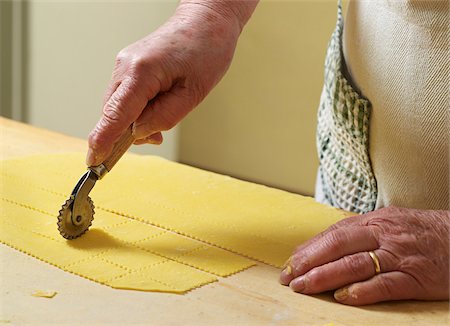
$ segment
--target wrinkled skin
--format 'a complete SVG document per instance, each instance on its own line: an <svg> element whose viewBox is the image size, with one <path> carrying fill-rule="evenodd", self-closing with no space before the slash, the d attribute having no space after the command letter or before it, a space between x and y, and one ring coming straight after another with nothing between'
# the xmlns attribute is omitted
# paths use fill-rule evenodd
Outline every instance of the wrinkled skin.
<svg viewBox="0 0 450 326"><path fill-rule="evenodd" d="M306 294L311 294L338 289L335 293L335 299L339 302L350 305L363 305L383 301L409 299L432 300L445 300L449 298L449 243L450 211L429 211L392 207L388 207L367 214L344 219L300 246L294 252L280 276L280 282L291 287L294 291ZM381 273L376 275L374 263L367 251L374 251L380 262Z"/></svg>
<svg viewBox="0 0 450 326"><path fill-rule="evenodd" d="M114 144L129 126L133 123L133 133L136 140L135 144L149 143L158 144L162 142L161 132L172 128L200 102L222 78L229 66L241 31L256 5L256 1L223 3L207 1L185 1L181 2L174 15L163 25L148 36L125 48L118 54L111 81L104 98L103 115L89 136L89 148L86 162L88 166L100 164L110 153Z"/></svg>

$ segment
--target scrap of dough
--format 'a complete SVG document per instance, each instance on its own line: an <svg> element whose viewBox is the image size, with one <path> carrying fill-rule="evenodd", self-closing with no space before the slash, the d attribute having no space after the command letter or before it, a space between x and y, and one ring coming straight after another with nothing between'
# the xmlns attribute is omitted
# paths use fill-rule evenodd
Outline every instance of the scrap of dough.
<svg viewBox="0 0 450 326"><path fill-rule="evenodd" d="M227 276L252 266L257 261L280 267L296 246L346 216L342 212L316 202L310 198L212 173L151 156L139 156L125 155L110 174L96 184L91 194L96 210L91 230L76 240L66 241L59 234L55 225L57 212L79 178L85 170L83 153L34 156L0 162L1 184L0 241L10 246L65 270L97 282L117 288L183 293L198 286L216 281L219 276Z"/></svg>
<svg viewBox="0 0 450 326"><path fill-rule="evenodd" d="M35 297L50 298L52 298L56 296L57 292L55 291L51 291L35 290L31 295Z"/></svg>

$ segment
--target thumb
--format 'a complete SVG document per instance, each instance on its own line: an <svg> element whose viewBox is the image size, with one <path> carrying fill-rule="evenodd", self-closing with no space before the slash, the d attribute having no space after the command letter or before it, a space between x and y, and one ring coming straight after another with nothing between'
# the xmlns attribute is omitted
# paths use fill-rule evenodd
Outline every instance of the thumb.
<svg viewBox="0 0 450 326"><path fill-rule="evenodd" d="M157 92L156 87L151 88L154 94L144 94L141 87L137 87L136 82L130 78L122 81L106 102L103 108L103 115L90 134L88 140L89 148L86 160L86 165L91 166L100 165L110 154L114 145L127 128L137 119L148 102L148 99L153 97Z"/></svg>

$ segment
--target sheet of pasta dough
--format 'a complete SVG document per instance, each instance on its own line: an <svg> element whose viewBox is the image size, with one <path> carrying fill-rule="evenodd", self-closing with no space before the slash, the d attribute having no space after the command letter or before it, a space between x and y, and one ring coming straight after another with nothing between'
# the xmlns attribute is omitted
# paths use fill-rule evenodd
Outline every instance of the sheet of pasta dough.
<svg viewBox="0 0 450 326"><path fill-rule="evenodd" d="M151 156L126 155L105 178L98 182L91 194L96 208L92 229L79 239L67 241L60 236L56 227L56 216L62 204L85 169L83 153L70 153L38 156L2 161L0 166L1 178L0 241L8 245L65 270L97 282L117 288L184 293L191 289L216 280L218 276L227 276L252 266L257 260L279 268L296 246L345 216L338 210L316 203L313 199L216 174Z"/></svg>

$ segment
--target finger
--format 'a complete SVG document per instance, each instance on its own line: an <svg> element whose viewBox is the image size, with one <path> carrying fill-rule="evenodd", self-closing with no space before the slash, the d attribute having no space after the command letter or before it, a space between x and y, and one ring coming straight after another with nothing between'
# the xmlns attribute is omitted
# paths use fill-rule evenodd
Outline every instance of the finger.
<svg viewBox="0 0 450 326"><path fill-rule="evenodd" d="M293 255L298 252L303 250L314 243L322 241L322 238L327 234L338 229L351 226L368 226L368 218L371 217L366 214L362 215L353 215L343 219L332 225L325 230L298 246L294 251ZM289 264L287 261L285 265ZM289 263L291 258L288 259Z"/></svg>
<svg viewBox="0 0 450 326"><path fill-rule="evenodd" d="M138 85L136 81L131 78L122 81L106 103L103 109L103 115L89 136L89 148L86 162L88 166L99 165L110 153L114 144L124 132L138 117L148 102L149 96L155 96L157 92L157 87L153 87L153 92Z"/></svg>
<svg viewBox="0 0 450 326"><path fill-rule="evenodd" d="M134 142L135 145L148 144L158 145L162 143L163 141L163 137L160 131L148 137L143 139L139 139Z"/></svg>
<svg viewBox="0 0 450 326"><path fill-rule="evenodd" d="M120 86L121 82L112 80L108 86L105 92L103 100L103 105L104 105L108 102L112 95L117 89Z"/></svg>
<svg viewBox="0 0 450 326"><path fill-rule="evenodd" d="M351 216L343 219L334 224L329 227L324 231L323 231L311 238L306 241L297 247L294 253L308 246L317 241L321 241L319 240L328 233L337 229L350 226L357 226L366 225L366 222L362 215L354 215L356 216Z"/></svg>
<svg viewBox="0 0 450 326"><path fill-rule="evenodd" d="M354 226L334 230L324 235L320 241L315 242L293 254L290 259L289 266L283 270L280 276L280 282L285 285L289 284L293 279L305 273L314 268L339 259L345 256L357 253L358 252L374 250L378 248L378 243L370 227Z"/></svg>
<svg viewBox="0 0 450 326"><path fill-rule="evenodd" d="M326 291L333 290L349 284L369 279L376 274L374 263L368 252L361 252L351 255L345 256L338 260L315 268L303 275L292 280L289 285L293 291L307 294L320 293ZM388 259L384 258L385 254L382 250L376 250L375 253L382 264L382 271L391 271L392 267L385 263Z"/></svg>
<svg viewBox="0 0 450 326"><path fill-rule="evenodd" d="M347 287L337 290L334 295L335 299L339 302L344 304L357 306L370 304L383 301L402 300L412 299L416 297L419 291L419 286L416 280L408 274L396 271L395 272L383 273L379 274L368 280L363 282L353 284Z"/></svg>
<svg viewBox="0 0 450 326"><path fill-rule="evenodd" d="M178 86L168 92L160 94L148 105L136 121L133 132L134 136L138 139L145 138L157 132L171 129L194 108L196 101L192 97L191 92L186 88Z"/></svg>
<svg viewBox="0 0 450 326"><path fill-rule="evenodd" d="M103 105L105 105L121 83L121 81L125 79L128 71L130 70L129 62L126 57L122 55L123 50L118 53L115 61L115 65L112 73L111 80L105 92L103 99Z"/></svg>

